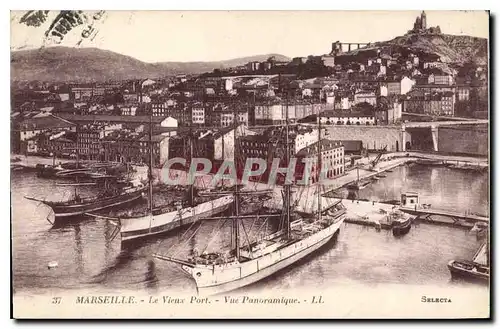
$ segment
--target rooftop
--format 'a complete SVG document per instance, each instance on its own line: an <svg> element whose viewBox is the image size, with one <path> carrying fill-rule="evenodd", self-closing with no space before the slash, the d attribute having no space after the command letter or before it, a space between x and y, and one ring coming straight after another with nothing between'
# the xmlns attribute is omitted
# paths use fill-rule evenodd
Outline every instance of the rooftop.
<svg viewBox="0 0 500 329"><path fill-rule="evenodd" d="M35 117L24 120L20 127L27 129L34 129L41 130L39 129L61 128L66 128L74 126L76 124L65 119L51 114L48 115L39 117Z"/></svg>
<svg viewBox="0 0 500 329"><path fill-rule="evenodd" d="M329 118L332 117L373 117L373 115L360 113L361 112L353 112L341 111L327 110L323 112L322 112L320 116L323 117Z"/></svg>
<svg viewBox="0 0 500 329"><path fill-rule="evenodd" d="M342 142L338 141L334 141L326 139L322 139L322 140L305 147L297 152L297 156L302 156L306 157L317 154L318 146L318 145L322 145L321 146L320 148L322 152L330 150L341 147L343 147L343 146Z"/></svg>
<svg viewBox="0 0 500 329"><path fill-rule="evenodd" d="M149 116L132 116L110 115L78 115L65 113L60 115L61 118L67 120L77 122L93 122L100 121L111 122L134 123L148 123L151 121L156 124L160 123L167 117L161 116L153 116L152 118Z"/></svg>

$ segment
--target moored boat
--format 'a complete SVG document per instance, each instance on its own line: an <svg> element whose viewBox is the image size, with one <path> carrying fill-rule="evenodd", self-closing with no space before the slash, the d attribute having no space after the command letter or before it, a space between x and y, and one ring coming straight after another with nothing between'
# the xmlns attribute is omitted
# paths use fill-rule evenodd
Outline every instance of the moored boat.
<svg viewBox="0 0 500 329"><path fill-rule="evenodd" d="M291 200L291 184L284 184L282 194L283 206L281 212L272 214L259 214L254 217L254 221L258 216L267 218L265 223L271 218L277 217L282 220L282 228L272 233L251 241L239 212L239 201L240 193L236 187L234 193L234 216L222 217L225 222L230 220L232 226L231 233L231 243L233 247L226 251L198 254L194 249L191 256L185 260L157 253L153 255L156 259L180 264L182 269L194 280L199 295L207 296L235 290L262 280L308 256L323 246L335 236L343 222L346 210L340 199L325 209L321 205L322 193L318 190L316 194L318 201L318 212L310 216L302 216L295 208ZM287 107L285 125L286 131L285 154L287 166L290 158L288 135L288 109ZM318 165L321 169L321 150L322 144L318 143ZM242 227L246 241L242 243L240 233Z"/></svg>
<svg viewBox="0 0 500 329"><path fill-rule="evenodd" d="M445 165L444 161L431 159L417 159L416 162L417 164L429 166L443 166Z"/></svg>
<svg viewBox="0 0 500 329"><path fill-rule="evenodd" d="M401 236L406 234L410 231L412 222L413 221L413 217L400 211L394 211L387 215L390 216L390 220L392 227L392 231L394 236Z"/></svg>
<svg viewBox="0 0 500 329"><path fill-rule="evenodd" d="M126 187L117 191L106 190L94 197L83 198L76 194L71 200L65 201L50 201L24 196L27 199L41 202L51 208L54 213L55 219L66 218L82 215L96 211L124 205L141 198L146 190L145 186L142 185L138 186L132 186Z"/></svg>
<svg viewBox="0 0 500 329"><path fill-rule="evenodd" d="M137 214L130 213L125 216L116 218L120 230L120 234L122 243L141 238L145 238L174 230L196 222L203 218L207 218L225 211L231 207L234 199L230 196L225 196L188 206L181 203L173 203L165 206L153 208L152 212L141 213Z"/></svg>
<svg viewBox="0 0 500 329"><path fill-rule="evenodd" d="M490 277L490 271L488 266L465 260L451 260L447 265L450 272L452 278L457 278L466 280L475 281L488 282Z"/></svg>
<svg viewBox="0 0 500 329"><path fill-rule="evenodd" d="M485 283L489 282L490 274L489 247L488 238L487 242L483 243L477 251L473 257L471 261L467 260L451 260L448 264L448 268L452 277L474 282L481 282Z"/></svg>
<svg viewBox="0 0 500 329"><path fill-rule="evenodd" d="M288 238L282 232L278 232L248 246L241 248L238 256L238 251L229 252L229 256L219 253L215 253L197 256L185 261L157 254L154 255L157 259L180 263L182 269L194 279L197 287L198 294L204 296L213 295L237 289L259 281L291 265L324 246L339 230L345 218L337 217L336 219L326 218L322 221L317 220L293 227Z"/></svg>
<svg viewBox="0 0 500 329"><path fill-rule="evenodd" d="M95 214L89 214L93 216L107 219L117 226L116 231L111 234L112 240L119 232L122 244L124 244L141 239L148 238L159 234L166 233L196 222L204 218L210 217L228 210L233 204L234 200L232 196L227 193L215 193L219 195L201 195L197 192L193 184L189 186L186 201L173 201L168 204L159 206L155 206L153 199L153 178L152 174L153 166L153 157L152 144L150 140L149 147L148 182L148 205L147 209L140 210L135 212L131 210L125 210L120 214L108 217ZM160 186L160 188L173 188L177 186L183 189L180 185L171 185L169 186ZM152 123L150 123L150 139L152 134Z"/></svg>

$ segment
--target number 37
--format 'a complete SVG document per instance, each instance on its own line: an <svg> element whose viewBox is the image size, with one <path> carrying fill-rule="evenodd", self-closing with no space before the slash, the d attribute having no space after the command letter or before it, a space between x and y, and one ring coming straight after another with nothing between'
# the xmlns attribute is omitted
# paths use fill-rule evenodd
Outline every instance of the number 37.
<svg viewBox="0 0 500 329"><path fill-rule="evenodd" d="M59 304L61 303L61 299L63 298L60 297L52 297L52 302L50 303L55 304Z"/></svg>

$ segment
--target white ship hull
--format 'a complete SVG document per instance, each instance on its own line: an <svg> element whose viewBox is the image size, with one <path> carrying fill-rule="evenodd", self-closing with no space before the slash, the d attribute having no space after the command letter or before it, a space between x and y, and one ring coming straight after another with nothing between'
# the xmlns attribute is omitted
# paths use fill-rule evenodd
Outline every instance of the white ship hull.
<svg viewBox="0 0 500 329"><path fill-rule="evenodd" d="M165 213L159 215L138 217L134 218L120 218L120 232L122 242L129 241L134 239L143 238L167 232L195 222L202 218L206 218L225 211L233 204L233 196L226 196L203 203L199 204L193 207L189 207Z"/></svg>
<svg viewBox="0 0 500 329"><path fill-rule="evenodd" d="M196 264L193 268L192 266L182 265L183 270L190 274L194 279L196 283L199 295L207 296L214 295L233 290L243 287L261 280L298 261L320 248L328 242L340 228L344 220L341 219L324 229L305 238L287 246L263 256L243 262L235 262L223 265L202 265Z"/></svg>

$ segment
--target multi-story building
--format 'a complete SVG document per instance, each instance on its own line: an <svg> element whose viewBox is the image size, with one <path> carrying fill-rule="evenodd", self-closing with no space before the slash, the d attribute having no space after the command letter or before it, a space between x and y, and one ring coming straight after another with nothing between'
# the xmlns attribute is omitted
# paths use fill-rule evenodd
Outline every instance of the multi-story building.
<svg viewBox="0 0 500 329"><path fill-rule="evenodd" d="M376 122L378 124L394 124L400 122L402 118L402 102L397 99L390 97L388 103L388 107L384 109L380 109L375 112Z"/></svg>
<svg viewBox="0 0 500 329"><path fill-rule="evenodd" d="M79 154L82 159L95 160L104 160L105 156L104 155L105 149L102 143L101 144L102 139L116 131L122 130L122 124L99 124L89 124L81 126L77 131L77 146Z"/></svg>
<svg viewBox="0 0 500 329"><path fill-rule="evenodd" d="M274 100L269 101L255 105L255 124L258 125L284 124L286 120L286 114L288 110L288 118L290 122L296 119L295 108L292 104L288 104L288 106L280 101Z"/></svg>
<svg viewBox="0 0 500 329"><path fill-rule="evenodd" d="M213 130L211 129L203 132L199 132L191 137L191 142L186 134L176 136L170 139L169 148L169 158L178 157L188 159L190 156L190 144L193 148L192 153L194 157L199 157L212 160L212 169L216 170L223 160L235 161L234 157L235 153L235 139L237 140L241 137L255 135L256 133L249 130L243 124L236 127L227 127Z"/></svg>
<svg viewBox="0 0 500 329"><path fill-rule="evenodd" d="M73 100L84 100L92 98L98 96L104 96L106 92L106 87L102 86L74 86L70 88L70 98Z"/></svg>
<svg viewBox="0 0 500 329"><path fill-rule="evenodd" d="M350 112L340 111L326 110L320 114L319 120L321 120L321 124L328 125L375 125L375 116L366 114Z"/></svg>
<svg viewBox="0 0 500 329"><path fill-rule="evenodd" d="M191 121L193 125L201 126L205 125L206 120L205 119L205 108L203 104L204 103L197 103L190 105L191 109Z"/></svg>
<svg viewBox="0 0 500 329"><path fill-rule="evenodd" d="M148 133L131 131L129 130L118 130L102 138L101 143L103 146L103 154L106 161L113 161L127 163L149 163L150 150L152 150L153 156L153 165L157 167L162 165L168 160L169 146L169 137L161 135L154 135L150 137Z"/></svg>
<svg viewBox="0 0 500 329"><path fill-rule="evenodd" d="M424 102L424 113L427 114L441 116L454 116L455 98L455 94L451 92L446 92L442 93L431 95L429 102Z"/></svg>
<svg viewBox="0 0 500 329"><path fill-rule="evenodd" d="M171 117L176 119L180 125L190 125L192 122L192 115L191 110L186 103L166 102L156 102L151 104L151 109L153 116L166 117Z"/></svg>
<svg viewBox="0 0 500 329"><path fill-rule="evenodd" d="M458 100L459 101L468 101L470 98L470 86L466 85L458 85L456 89L457 92L456 92Z"/></svg>
<svg viewBox="0 0 500 329"><path fill-rule="evenodd" d="M344 162L344 146L342 142L323 139L322 140L306 147L299 151L296 156L297 157L296 178L300 181L305 180L304 185L308 185L313 184L319 181L321 172L326 179L332 179L344 174L345 167ZM318 163L318 154L320 151L321 164ZM306 161L309 165L309 168L306 164Z"/></svg>
<svg viewBox="0 0 500 329"><path fill-rule="evenodd" d="M428 78L428 84L445 85L453 85L454 81L453 76L445 74L430 74Z"/></svg>
<svg viewBox="0 0 500 329"><path fill-rule="evenodd" d="M316 115L323 111L326 106L324 105L326 104L318 103L313 103L305 101L303 102L296 101L294 105L295 118L298 120L312 115Z"/></svg>
<svg viewBox="0 0 500 329"><path fill-rule="evenodd" d="M246 67L248 71L255 71L259 70L260 64L260 62L256 61L251 62L247 63Z"/></svg>
<svg viewBox="0 0 500 329"><path fill-rule="evenodd" d="M76 132L76 124L57 116L50 114L48 115L30 118L20 122L19 126L20 130L20 142L27 140L43 132L49 131L53 133L63 131L69 131Z"/></svg>
<svg viewBox="0 0 500 329"><path fill-rule="evenodd" d="M170 100L163 101L159 101L151 102L150 104L152 116L160 116L164 117L169 115L173 108L177 107L177 102L173 99L168 99Z"/></svg>
<svg viewBox="0 0 500 329"><path fill-rule="evenodd" d="M272 162L272 159L277 158L284 160L284 155L286 135L283 127L277 128L270 128L263 133L258 135L245 135L240 138L241 152L243 159L250 158L262 158ZM293 156L300 150L309 145L316 143L319 139L319 134L318 129L313 129L312 127L292 126L289 129L290 156Z"/></svg>
<svg viewBox="0 0 500 329"><path fill-rule="evenodd" d="M221 104L216 104L212 109L210 116L210 121L212 126L219 127L227 127L234 126L235 122L235 115L238 124L242 124L248 127L249 121L249 115L248 110L244 107L240 107L234 104L230 106L225 105ZM234 106L238 107L235 110Z"/></svg>
<svg viewBox="0 0 500 329"><path fill-rule="evenodd" d="M414 90L410 92L409 92L403 102L403 110L404 112L415 113L423 114L424 112L424 104L427 100L425 96L425 94L423 90Z"/></svg>
<svg viewBox="0 0 500 329"><path fill-rule="evenodd" d="M439 116L454 116L456 99L455 93L451 91L434 91L425 93L417 90L410 93L410 95L404 102L403 107L405 112L418 113Z"/></svg>
<svg viewBox="0 0 500 329"><path fill-rule="evenodd" d="M126 116L135 116L137 111L138 106L124 106L120 108L121 112L121 115Z"/></svg>
<svg viewBox="0 0 500 329"><path fill-rule="evenodd" d="M364 102L368 103L374 106L376 106L377 101L377 97L375 93L376 92L359 91L361 92L356 92L354 96L354 105L357 104Z"/></svg>
<svg viewBox="0 0 500 329"><path fill-rule="evenodd" d="M62 131L55 133L47 131L30 138L25 141L25 150L26 154L37 154L54 155L58 157L69 157L75 153L76 139L76 133L68 131Z"/></svg>

